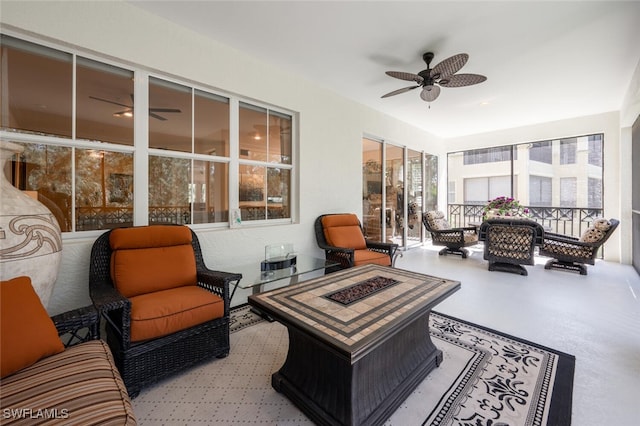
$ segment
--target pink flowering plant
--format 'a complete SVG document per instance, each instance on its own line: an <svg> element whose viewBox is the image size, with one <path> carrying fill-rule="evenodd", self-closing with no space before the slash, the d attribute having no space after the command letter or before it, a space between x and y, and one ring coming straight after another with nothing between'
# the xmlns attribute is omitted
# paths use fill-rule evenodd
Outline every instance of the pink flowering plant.
<svg viewBox="0 0 640 426"><path fill-rule="evenodd" d="M500 196L491 200L489 200L487 205L485 205L482 218L485 220L490 216L496 217L529 217L530 215L529 209L522 206L518 201L511 197Z"/></svg>

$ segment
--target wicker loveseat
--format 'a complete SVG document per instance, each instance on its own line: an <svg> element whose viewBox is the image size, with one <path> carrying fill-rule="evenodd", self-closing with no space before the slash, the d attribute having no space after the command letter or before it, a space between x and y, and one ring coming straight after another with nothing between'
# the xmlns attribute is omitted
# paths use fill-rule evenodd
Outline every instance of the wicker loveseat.
<svg viewBox="0 0 640 426"><path fill-rule="evenodd" d="M619 225L619 221L615 219L597 219L583 234L580 238L573 237L560 234L550 233L545 233L544 241L539 250L539 255L553 258L545 264L545 269L560 269L573 271L577 271L582 275L587 275L587 269L585 264L594 265L596 256L600 247L603 245Z"/></svg>
<svg viewBox="0 0 640 426"><path fill-rule="evenodd" d="M523 275L528 275L527 270L521 265L534 265L535 248L543 243L544 229L538 222L526 219L488 219L481 224L479 232L479 239L484 242L484 259L489 261L489 271L499 271L517 273Z"/></svg>
<svg viewBox="0 0 640 426"><path fill-rule="evenodd" d="M213 357L226 357L229 352L229 283L241 280L242 275L210 270L205 266L197 236L187 226L169 225L149 226L114 229L103 234L94 242L90 260L90 295L95 305L106 321L107 340L130 395L134 398L142 388L176 372Z"/></svg>
<svg viewBox="0 0 640 426"><path fill-rule="evenodd" d="M465 259L468 255L468 251L464 248L478 244L478 235L476 227L471 227L451 228L448 222L441 211L431 211L423 214L422 221L427 231L431 234L432 242L433 246L445 246L438 255L455 254L461 255Z"/></svg>
<svg viewBox="0 0 640 426"><path fill-rule="evenodd" d="M343 269L365 264L378 264L384 266L393 266L398 252L398 244L375 242L365 239L360 221L355 214L345 213L343 214L327 214L319 216L315 222L315 233L318 246L325 251L326 260L333 260L341 265L335 269Z"/></svg>
<svg viewBox="0 0 640 426"><path fill-rule="evenodd" d="M0 301L1 307L0 340L2 371L2 378L0 386L2 413L0 424L52 424L85 426L94 425L135 425L136 421L128 394L106 342L98 340L98 312L91 306L60 314L50 318L32 287L28 277L18 277L1 283Z"/></svg>

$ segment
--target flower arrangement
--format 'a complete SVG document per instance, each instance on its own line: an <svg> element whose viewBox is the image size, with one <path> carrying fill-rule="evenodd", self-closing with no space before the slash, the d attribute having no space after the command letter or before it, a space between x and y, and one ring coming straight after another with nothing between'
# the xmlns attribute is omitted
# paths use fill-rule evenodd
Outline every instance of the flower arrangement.
<svg viewBox="0 0 640 426"><path fill-rule="evenodd" d="M488 201L488 204L484 207L482 219L485 220L492 217L506 217L510 218L517 217L524 218L529 217L530 213L528 208L524 208L518 201L511 197L501 196Z"/></svg>

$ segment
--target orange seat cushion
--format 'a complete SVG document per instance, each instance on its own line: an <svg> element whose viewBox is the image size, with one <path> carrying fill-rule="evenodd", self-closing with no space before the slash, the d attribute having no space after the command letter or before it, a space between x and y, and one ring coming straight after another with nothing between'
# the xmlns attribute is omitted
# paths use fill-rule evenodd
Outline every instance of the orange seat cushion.
<svg viewBox="0 0 640 426"><path fill-rule="evenodd" d="M390 256L384 253L377 252L364 249L366 250L356 250L354 253L354 266L357 266L367 264L377 264L383 266L391 266L391 261Z"/></svg>
<svg viewBox="0 0 640 426"><path fill-rule="evenodd" d="M29 277L24 276L0 282L0 377L5 377L35 363L41 359L64 351L64 346L58 335L56 328L33 288Z"/></svg>
<svg viewBox="0 0 640 426"><path fill-rule="evenodd" d="M132 342L156 338L174 333L214 319L224 317L224 303L222 298L197 286L182 287L159 291L137 296L131 298L131 334L130 338Z"/></svg>
<svg viewBox="0 0 640 426"><path fill-rule="evenodd" d="M191 286L197 284L196 260L191 242L192 238L190 228L183 226L149 226L147 227L114 229L110 235L110 244L113 251L111 258L111 276L117 290L125 297L132 297L152 292L185 286Z"/></svg>
<svg viewBox="0 0 640 426"><path fill-rule="evenodd" d="M327 215L322 218L322 222L325 238L328 244L335 247L350 248L357 250L366 248L366 242L360 226L359 218L353 214L337 214L335 215Z"/></svg>

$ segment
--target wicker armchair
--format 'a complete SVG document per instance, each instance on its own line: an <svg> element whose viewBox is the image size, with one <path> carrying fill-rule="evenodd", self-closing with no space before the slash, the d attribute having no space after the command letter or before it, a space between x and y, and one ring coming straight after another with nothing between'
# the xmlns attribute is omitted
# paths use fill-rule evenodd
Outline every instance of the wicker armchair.
<svg viewBox="0 0 640 426"><path fill-rule="evenodd" d="M365 239L360 221L355 214L326 214L318 217L314 224L316 238L318 246L325 251L325 259L337 262L341 265L326 271L330 272L364 264L374 263L386 266L394 266L395 260L399 253L397 244L389 243L373 242Z"/></svg>
<svg viewBox="0 0 640 426"><path fill-rule="evenodd" d="M499 271L517 273L521 275L528 275L527 270L521 265L534 265L534 249L542 244L544 236L544 228L537 222L526 219L490 219L483 222L480 227L479 239L484 242L484 259L489 261L489 271Z"/></svg>
<svg viewBox="0 0 640 426"><path fill-rule="evenodd" d="M583 235L580 239L564 235L551 233L546 233L544 239L543 243L539 250L539 255L553 258L545 264L545 269L549 269L553 268L573 271L577 271L582 275L587 275L587 269L585 264L594 265L596 256L599 248L603 245L619 225L619 221L615 219L598 219L594 223Z"/></svg>
<svg viewBox="0 0 640 426"><path fill-rule="evenodd" d="M197 235L185 226L157 226L125 228L131 230L146 228L154 232L160 228L184 228L190 230L190 243L186 241L186 251L192 265L195 256L195 269L192 273L195 281L192 285L185 285L165 291L180 290L188 287L191 292L201 292L195 298L207 299L217 295L219 317L153 338L132 339L132 300L140 310L139 299L152 293L134 297L124 296L112 277L112 272L120 280L118 273L113 265L110 237L117 229L102 234L95 242L91 251L89 284L91 297L94 304L106 321L107 340L129 393L132 397L137 395L142 388L176 372L213 357L226 357L229 352L229 284L241 280L242 275L210 270L205 265ZM152 256L150 261L141 265L129 264L129 273L133 272L143 277L147 274L155 276L159 274L175 275L178 268ZM207 307L197 305L185 307L185 298L175 294L169 296L165 294L163 307L180 316L180 310L188 310L196 316ZM153 319L170 317L165 313L156 315ZM172 306L173 301L181 303L182 307ZM145 322L136 317L133 321ZM139 252L151 249L131 250ZM183 269L190 269L187 264ZM150 307L157 310L157 306Z"/></svg>
<svg viewBox="0 0 640 426"><path fill-rule="evenodd" d="M445 218L443 213L439 211L431 211L423 214L422 219L423 224L426 230L431 234L432 242L433 246L445 246L440 250L439 255L452 254L460 255L465 259L468 255L468 251L464 247L472 246L478 244L478 236L476 227L471 227L451 228Z"/></svg>

